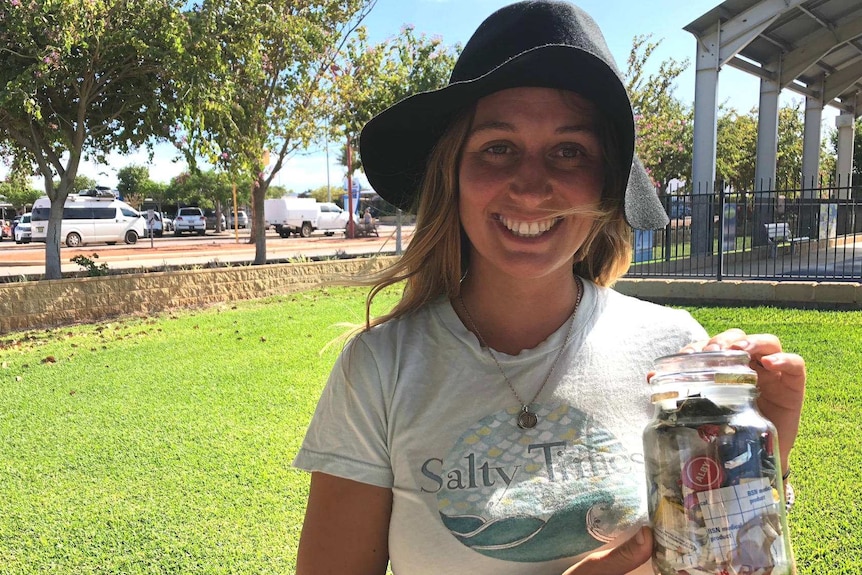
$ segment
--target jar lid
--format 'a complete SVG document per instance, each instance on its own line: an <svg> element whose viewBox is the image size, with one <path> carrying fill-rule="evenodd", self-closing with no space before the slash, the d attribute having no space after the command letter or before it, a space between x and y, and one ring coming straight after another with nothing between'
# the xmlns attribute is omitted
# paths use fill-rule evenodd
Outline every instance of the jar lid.
<svg viewBox="0 0 862 575"><path fill-rule="evenodd" d="M660 357L654 360L654 364L657 374L705 371L709 372L724 371L736 371L740 370L753 372L749 366L750 356L745 350L723 350L716 351L685 353L679 353Z"/></svg>
<svg viewBox="0 0 862 575"><path fill-rule="evenodd" d="M708 382L714 384L737 385L756 385L757 379L757 374L750 366L750 356L747 352L740 350L716 351L688 353L681 353L660 357L654 361L655 372L649 383L655 388L661 388L664 384L668 384L682 380Z"/></svg>

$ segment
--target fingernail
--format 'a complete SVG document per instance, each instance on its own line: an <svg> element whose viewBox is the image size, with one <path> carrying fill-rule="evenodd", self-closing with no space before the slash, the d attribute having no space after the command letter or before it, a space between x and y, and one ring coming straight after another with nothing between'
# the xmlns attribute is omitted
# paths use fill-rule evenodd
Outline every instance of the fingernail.
<svg viewBox="0 0 862 575"><path fill-rule="evenodd" d="M709 344L704 347L704 351L720 351L721 347L717 344L713 343L714 344Z"/></svg>
<svg viewBox="0 0 862 575"><path fill-rule="evenodd" d="M635 541L639 544L641 545L645 543L645 539L644 530L645 528L641 527L637 532L635 536Z"/></svg>

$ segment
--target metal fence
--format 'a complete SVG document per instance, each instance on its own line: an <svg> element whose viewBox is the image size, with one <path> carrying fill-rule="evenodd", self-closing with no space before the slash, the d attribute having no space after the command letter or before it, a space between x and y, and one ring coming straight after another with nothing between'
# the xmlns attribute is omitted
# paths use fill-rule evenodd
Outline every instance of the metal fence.
<svg viewBox="0 0 862 575"><path fill-rule="evenodd" d="M739 192L720 186L718 191L707 193L680 192L662 198L671 221L665 229L652 231L635 230L633 263L626 278L697 278L838 281L862 281L862 202L854 198L862 194L854 188L836 186L779 189L753 192Z"/></svg>

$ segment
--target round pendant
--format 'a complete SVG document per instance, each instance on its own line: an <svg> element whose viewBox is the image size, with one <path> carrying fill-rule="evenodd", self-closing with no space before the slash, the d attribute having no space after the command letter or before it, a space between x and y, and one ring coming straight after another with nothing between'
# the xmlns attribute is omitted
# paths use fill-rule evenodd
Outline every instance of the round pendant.
<svg viewBox="0 0 862 575"><path fill-rule="evenodd" d="M532 412L525 406L521 413L518 415L517 422L518 427L522 429L532 429L537 425L538 419L536 414Z"/></svg>

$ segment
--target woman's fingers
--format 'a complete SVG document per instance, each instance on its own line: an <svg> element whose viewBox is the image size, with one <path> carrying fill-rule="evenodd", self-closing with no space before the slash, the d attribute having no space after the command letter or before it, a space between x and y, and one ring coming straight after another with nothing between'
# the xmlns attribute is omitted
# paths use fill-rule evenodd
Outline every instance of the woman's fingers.
<svg viewBox="0 0 862 575"><path fill-rule="evenodd" d="M733 328L717 334L709 339L690 343L681 349L681 353L690 353L704 351L719 351L724 349L728 349L735 343L745 340L746 336L745 332L741 329Z"/></svg>
<svg viewBox="0 0 862 575"><path fill-rule="evenodd" d="M612 549L594 552L566 571L563 575L625 575L650 559L653 546L652 530L647 527L641 527L634 536L618 546Z"/></svg>

